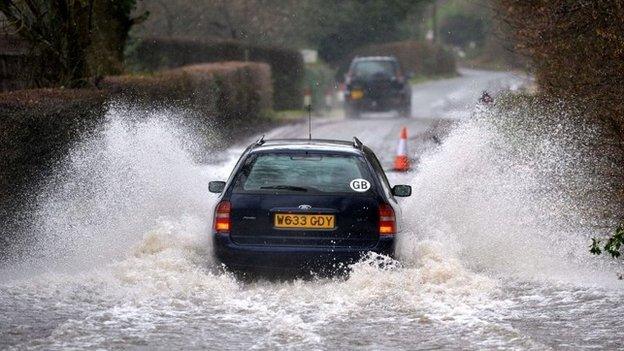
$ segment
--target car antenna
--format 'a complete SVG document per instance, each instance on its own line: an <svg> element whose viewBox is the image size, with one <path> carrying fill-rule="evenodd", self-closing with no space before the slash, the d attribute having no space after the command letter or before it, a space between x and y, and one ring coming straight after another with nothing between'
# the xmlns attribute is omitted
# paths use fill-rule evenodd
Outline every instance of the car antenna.
<svg viewBox="0 0 624 351"><path fill-rule="evenodd" d="M311 103L306 105L306 109L308 113L308 122L309 136L309 140L312 140L312 134L311 127L312 129L311 122L311 114L312 108Z"/></svg>
<svg viewBox="0 0 624 351"><path fill-rule="evenodd" d="M353 141L354 147L355 147L361 150L363 149L363 144L357 137L353 137Z"/></svg>
<svg viewBox="0 0 624 351"><path fill-rule="evenodd" d="M257 146L264 144L265 140L264 139L265 135L262 135L261 138L256 141L256 145L259 145Z"/></svg>

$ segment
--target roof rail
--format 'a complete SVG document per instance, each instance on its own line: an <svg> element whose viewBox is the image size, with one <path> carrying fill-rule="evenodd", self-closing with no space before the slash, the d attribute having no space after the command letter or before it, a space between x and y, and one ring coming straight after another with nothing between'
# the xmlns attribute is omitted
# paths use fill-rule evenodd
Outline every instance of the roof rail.
<svg viewBox="0 0 624 351"><path fill-rule="evenodd" d="M353 137L353 146L361 150L363 149L363 144L357 137Z"/></svg>

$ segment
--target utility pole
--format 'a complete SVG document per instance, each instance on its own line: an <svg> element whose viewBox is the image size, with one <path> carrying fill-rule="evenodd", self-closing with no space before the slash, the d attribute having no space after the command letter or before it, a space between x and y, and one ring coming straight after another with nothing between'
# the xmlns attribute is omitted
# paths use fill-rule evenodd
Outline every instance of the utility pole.
<svg viewBox="0 0 624 351"><path fill-rule="evenodd" d="M432 11L432 42L435 43L438 41L438 34L437 13L437 0L433 0Z"/></svg>

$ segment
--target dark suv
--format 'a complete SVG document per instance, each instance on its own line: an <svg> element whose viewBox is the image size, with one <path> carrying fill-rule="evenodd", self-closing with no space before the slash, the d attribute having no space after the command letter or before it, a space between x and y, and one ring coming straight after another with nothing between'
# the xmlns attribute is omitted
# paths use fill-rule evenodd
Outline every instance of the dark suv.
<svg viewBox="0 0 624 351"><path fill-rule="evenodd" d="M358 57L353 60L345 79L345 112L347 118L358 118L362 112L373 111L386 111L395 110L403 117L411 117L411 86L402 71L398 61L393 57L383 57Z"/></svg>
<svg viewBox="0 0 624 351"><path fill-rule="evenodd" d="M404 184L391 187L378 160L371 150L354 138L354 142L323 140L261 140L245 149L227 182L217 181L210 182L210 191L221 194L214 213L213 246L215 258L235 271L297 270L305 272L326 270L344 263L352 263L369 251L392 256L394 252L394 237L402 229L401 212L395 197L411 195L411 187Z"/></svg>

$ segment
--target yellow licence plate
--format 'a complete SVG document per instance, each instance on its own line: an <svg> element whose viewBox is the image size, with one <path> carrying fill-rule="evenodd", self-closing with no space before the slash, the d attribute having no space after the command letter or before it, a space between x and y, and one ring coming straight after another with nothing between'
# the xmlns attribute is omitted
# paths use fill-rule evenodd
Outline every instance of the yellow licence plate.
<svg viewBox="0 0 624 351"><path fill-rule="evenodd" d="M361 90L354 90L352 91L351 92L351 98L354 99L359 99L363 98L364 94L365 93Z"/></svg>
<svg viewBox="0 0 624 351"><path fill-rule="evenodd" d="M276 213L274 219L274 226L277 228L290 228L313 229L333 229L335 226L335 215L322 215L300 214L286 214Z"/></svg>

